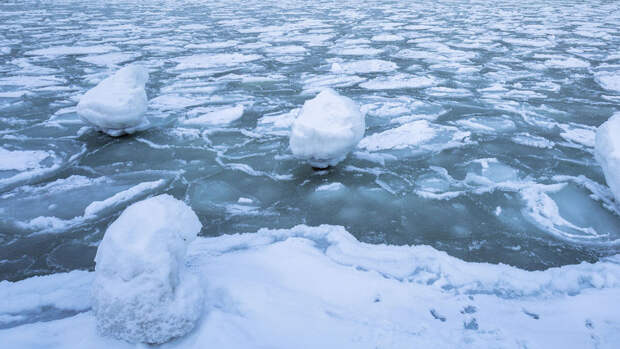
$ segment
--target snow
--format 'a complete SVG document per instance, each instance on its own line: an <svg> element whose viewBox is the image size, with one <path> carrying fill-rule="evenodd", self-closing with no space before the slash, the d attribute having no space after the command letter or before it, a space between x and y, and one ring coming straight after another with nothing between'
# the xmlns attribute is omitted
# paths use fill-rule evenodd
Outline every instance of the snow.
<svg viewBox="0 0 620 349"><path fill-rule="evenodd" d="M261 55L251 54L246 55L238 53L221 53L219 54L200 54L183 57L176 59L178 63L175 69L177 70L200 69L209 69L221 67L230 67L258 60L263 58Z"/></svg>
<svg viewBox="0 0 620 349"><path fill-rule="evenodd" d="M111 76L105 79L82 96L77 106L77 112L82 120L100 130L114 136L135 132L136 129L142 127L148 122L144 115L147 109L147 98L145 90L145 84L149 77L148 71L143 67L135 65L129 65L119 70Z"/></svg>
<svg viewBox="0 0 620 349"><path fill-rule="evenodd" d="M339 94L331 89L325 89L314 98L305 102L297 118L293 123L290 138L290 148L294 156L300 159L306 160L314 167L322 168L335 165L343 160L362 138L365 131L365 117L356 103L352 100Z"/></svg>
<svg viewBox="0 0 620 349"><path fill-rule="evenodd" d="M378 34L380 35L376 35L371 38L371 41L382 42L389 42L400 41L404 40L404 37L400 36L401 35L389 34Z"/></svg>
<svg viewBox="0 0 620 349"><path fill-rule="evenodd" d="M365 149L372 151L387 149L402 149L411 146L418 145L435 137L437 131L433 128L429 122L425 120L418 120L383 132L370 135L366 137L360 142L359 147Z"/></svg>
<svg viewBox="0 0 620 349"><path fill-rule="evenodd" d="M482 347L513 347L517 343L527 343L528 347L550 347L581 348L588 347L613 348L619 341L620 316L612 305L620 294L620 255L607 257L593 264L584 263L539 271L527 271L501 264L468 263L426 246L392 246L361 243L342 227L325 225L317 227L300 225L290 229L274 230L262 229L256 233L225 235L213 238L198 238L190 244L187 259L189 265L199 276L206 295L204 299L205 312L197 327L185 337L166 343L162 348L199 348L207 346L226 348L266 347L273 348L288 348L300 345L325 348ZM0 341L10 348L135 348L132 344L97 335L95 312L84 312L52 321L32 323L0 331ZM74 272L44 277L45 283L37 284L29 279L15 283L3 282L0 286L0 295L15 294L27 288L32 293L56 280L58 296L72 299L66 308L83 310L92 273ZM59 298L46 297L46 301L31 305L22 301L12 308L0 308L2 314L22 309L36 310L43 304L57 306ZM148 258L156 258L157 254L149 253ZM72 280L68 286L60 280Z"/></svg>
<svg viewBox="0 0 620 349"><path fill-rule="evenodd" d="M228 124L241 118L244 112L244 105L238 105L233 107L216 108L216 109L211 108L205 110L205 113L197 117L184 120L182 123L184 125L201 126L208 125L223 125ZM200 112L204 109L199 109Z"/></svg>
<svg viewBox="0 0 620 349"><path fill-rule="evenodd" d="M118 65L137 58L139 55L135 53L117 52L113 52L109 53L104 53L106 54L87 56L78 58L78 60L88 63L101 66L113 66Z"/></svg>
<svg viewBox="0 0 620 349"><path fill-rule="evenodd" d="M93 286L93 313L96 319L97 329L100 334L132 342L163 343L173 338L182 336L193 329L202 313L203 293L197 279L185 266L185 258L188 245L195 239L202 226L197 217L190 207L168 195L164 194L134 204L125 209L119 218L109 226L99 246L95 260L96 264Z"/></svg>
<svg viewBox="0 0 620 349"><path fill-rule="evenodd" d="M102 54L116 51L120 51L117 47L108 45L96 45L92 46L59 46L40 49L25 52L25 55L38 56L52 56L77 55L98 54Z"/></svg>
<svg viewBox="0 0 620 349"><path fill-rule="evenodd" d="M595 155L596 159L602 168L607 183L613 193L617 203L620 203L620 116L620 112L616 112L611 118L600 126L597 131L595 141Z"/></svg>
<svg viewBox="0 0 620 349"><path fill-rule="evenodd" d="M461 131L454 127L435 124L425 120L417 120L405 124L395 128L369 135L360 141L358 147L370 151L412 149L416 152L438 151L467 144L470 132L465 131Z"/></svg>
<svg viewBox="0 0 620 349"><path fill-rule="evenodd" d="M32 169L36 169L41 167L40 163L51 156L50 152L38 150L8 150L4 148L0 148L0 165L0 171L14 170L19 171L23 171Z"/></svg>
<svg viewBox="0 0 620 349"><path fill-rule="evenodd" d="M385 90L413 88L423 88L432 86L436 84L436 80L434 78L425 76L416 76L405 74L398 74L388 77L378 77L366 82L360 84L360 87L370 90Z"/></svg>
<svg viewBox="0 0 620 349"><path fill-rule="evenodd" d="M342 63L333 63L330 70L334 73L355 74L378 73L386 72L390 72L398 69L398 65L392 62L376 59L369 60L365 60Z"/></svg>
<svg viewBox="0 0 620 349"><path fill-rule="evenodd" d="M344 189L345 187L342 183L336 182L333 183L325 184L318 187L317 187L315 191L317 192L326 191L330 192L333 191L338 191Z"/></svg>
<svg viewBox="0 0 620 349"><path fill-rule="evenodd" d="M618 71L613 72L601 71L594 74L595 79L603 88L607 90L616 92L620 92L620 72Z"/></svg>

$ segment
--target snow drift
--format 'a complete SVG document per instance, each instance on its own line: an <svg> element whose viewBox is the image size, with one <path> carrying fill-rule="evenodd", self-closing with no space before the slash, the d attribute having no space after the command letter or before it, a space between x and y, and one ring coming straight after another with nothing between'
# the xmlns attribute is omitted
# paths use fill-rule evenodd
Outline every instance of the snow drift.
<svg viewBox="0 0 620 349"><path fill-rule="evenodd" d="M365 117L356 103L352 100L339 94L330 88L321 92L313 99L306 101L292 127L290 138L290 147L293 155L300 159L306 160L314 167L323 168L335 165L345 159L347 155L363 137L365 129Z"/></svg>
<svg viewBox="0 0 620 349"><path fill-rule="evenodd" d="M161 195L131 205L108 228L97 252L96 259L95 279L93 285L93 309L99 334L132 342L163 343L173 338L182 336L193 329L202 312L203 298L202 290L196 276L187 271L185 265L185 257L188 245L195 239L202 226L194 212L184 203L168 195Z"/></svg>
<svg viewBox="0 0 620 349"><path fill-rule="evenodd" d="M135 65L129 65L119 70L113 75L105 79L82 96L77 106L77 113L83 121L112 136L118 136L137 131L148 123L144 115L147 109L147 98L145 90L145 85L149 77L148 71L143 67Z"/></svg>

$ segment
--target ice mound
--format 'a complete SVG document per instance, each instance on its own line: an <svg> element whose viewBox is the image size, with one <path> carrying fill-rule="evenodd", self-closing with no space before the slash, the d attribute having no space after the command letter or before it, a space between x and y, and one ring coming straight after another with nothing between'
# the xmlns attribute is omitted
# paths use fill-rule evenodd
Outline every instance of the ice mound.
<svg viewBox="0 0 620 349"><path fill-rule="evenodd" d="M83 121L112 136L118 136L137 131L148 123L144 115L147 109L147 98L145 90L145 84L149 77L148 71L143 67L135 65L130 65L119 70L113 75L105 79L82 96L77 106L77 113Z"/></svg>
<svg viewBox="0 0 620 349"><path fill-rule="evenodd" d="M607 184L608 184L615 198L617 203L620 203L620 112L616 112L610 119L599 127L596 134L595 145L595 154L596 158L603 170Z"/></svg>
<svg viewBox="0 0 620 349"><path fill-rule="evenodd" d="M131 342L162 343L184 335L193 329L202 312L203 304L203 296L202 289L196 276L187 272L184 261L188 245L195 239L202 226L193 210L182 202L168 195L160 195L131 205L108 228L97 252L96 258L95 279L93 285L93 308L99 333Z"/></svg>
<svg viewBox="0 0 620 349"><path fill-rule="evenodd" d="M365 129L365 117L356 103L352 100L339 94L331 89L325 89L313 99L306 101L292 127L290 138L290 147L294 156L306 160L314 167L323 168L335 165L345 159L347 155L363 137Z"/></svg>

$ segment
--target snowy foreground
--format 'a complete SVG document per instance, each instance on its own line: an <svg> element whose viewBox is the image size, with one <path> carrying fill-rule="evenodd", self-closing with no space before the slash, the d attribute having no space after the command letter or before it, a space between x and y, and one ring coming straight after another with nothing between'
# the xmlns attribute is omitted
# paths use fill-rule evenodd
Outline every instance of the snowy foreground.
<svg viewBox="0 0 620 349"><path fill-rule="evenodd" d="M190 244L187 259L188 269L199 276L205 292L205 311L196 329L187 336L162 345L167 348L257 348L295 348L347 348L463 347L550 348L615 348L620 340L620 316L615 305L620 297L620 255L608 257L594 264L585 263L535 272L529 272L503 265L467 263L427 246L391 246L360 243L342 227L325 225L317 227L300 225L291 229L271 230L209 238L200 237ZM35 277L14 283L0 282L0 317L15 317L25 325L0 331L0 342L7 348L132 348L136 346L97 335L90 299L90 290L94 274L82 271ZM77 315L60 318L62 313Z"/></svg>

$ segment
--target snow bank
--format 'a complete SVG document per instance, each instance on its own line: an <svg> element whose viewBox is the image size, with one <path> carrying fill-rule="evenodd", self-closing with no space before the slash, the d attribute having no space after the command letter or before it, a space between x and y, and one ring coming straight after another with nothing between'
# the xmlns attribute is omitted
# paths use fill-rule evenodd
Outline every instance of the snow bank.
<svg viewBox="0 0 620 349"><path fill-rule="evenodd" d="M395 246L366 244L358 241L341 226L310 227L301 225L290 229L274 230L262 229L256 233L227 235L211 238L197 238L188 249L188 264L199 272L205 285L208 314L188 336L164 344L161 348L291 348L300 346L310 348L470 348L552 347L557 348L615 348L620 340L620 315L614 305L620 295L620 255L606 258L594 264L584 263L539 271L527 271L500 264L468 263L426 246ZM0 341L6 348L136 348L133 344L97 336L94 313L82 313L54 321L33 323L0 331ZM27 281L6 284L5 288L18 288ZM83 297L79 283L76 279L75 297ZM159 212L151 211L149 216L159 220ZM158 254L148 253L149 258L156 258ZM64 274L50 276L62 278Z"/></svg>
<svg viewBox="0 0 620 349"><path fill-rule="evenodd" d="M145 84L149 77L148 71L141 66L131 65L123 68L101 82L82 96L77 107L77 113L83 121L112 136L118 136L128 133L132 133L141 128L148 122L144 115L147 109L147 98L145 90Z"/></svg>
<svg viewBox="0 0 620 349"><path fill-rule="evenodd" d="M93 308L99 333L131 342L162 343L184 335L193 329L202 312L203 298L202 290L195 276L186 271L184 260L189 243L195 239L202 226L194 212L184 203L168 195L161 195L134 204L128 207L115 222L110 225L97 251L95 278L93 286Z"/></svg>
<svg viewBox="0 0 620 349"><path fill-rule="evenodd" d="M606 181L612 191L617 203L620 203L620 112L616 112L610 119L599 127L596 134L595 145L595 156L602 168L605 176Z"/></svg>
<svg viewBox="0 0 620 349"><path fill-rule="evenodd" d="M365 117L356 103L352 100L339 94L331 89L325 89L313 99L306 101L292 127L290 138L290 147L294 156L309 162L312 166L322 168L333 166L342 161L363 137L365 130Z"/></svg>

